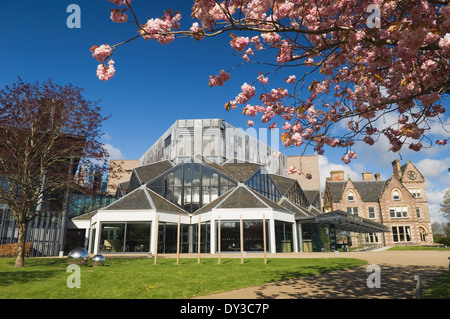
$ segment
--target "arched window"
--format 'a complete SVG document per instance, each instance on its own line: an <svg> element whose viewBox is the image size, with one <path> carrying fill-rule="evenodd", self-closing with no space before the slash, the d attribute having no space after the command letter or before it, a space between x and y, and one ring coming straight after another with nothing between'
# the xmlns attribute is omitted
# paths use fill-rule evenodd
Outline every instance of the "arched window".
<svg viewBox="0 0 450 319"><path fill-rule="evenodd" d="M425 229L421 227L419 227L420 236L420 240L423 242L425 242L426 241L427 233Z"/></svg>
<svg viewBox="0 0 450 319"><path fill-rule="evenodd" d="M397 190L393 190L392 195L394 200L400 200L400 192Z"/></svg>
<svg viewBox="0 0 450 319"><path fill-rule="evenodd" d="M353 191L349 191L347 195L348 195L348 201L354 201L354 195Z"/></svg>

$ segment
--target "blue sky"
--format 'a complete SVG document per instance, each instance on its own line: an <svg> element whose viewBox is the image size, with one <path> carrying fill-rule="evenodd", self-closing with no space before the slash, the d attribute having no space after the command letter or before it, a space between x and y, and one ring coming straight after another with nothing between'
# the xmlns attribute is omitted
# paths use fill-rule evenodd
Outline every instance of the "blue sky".
<svg viewBox="0 0 450 319"><path fill-rule="evenodd" d="M248 117L244 117L239 109L231 112L225 112L224 104L238 94L242 83L255 81L258 69L254 65L236 69L231 74L231 79L222 87L209 88L208 84L209 76L218 74L221 69L227 70L243 61L228 44L230 37L226 35L197 42L190 39L179 39L167 45L161 45L155 41L136 40L118 48L114 55L116 74L109 82L98 81L95 72L98 64L89 51L92 45L113 44L126 40L137 33L134 24L115 24L110 19L108 10L116 6L106 0L40 0L20 0L15 1L1 1L0 24L1 49L0 54L0 86L11 84L20 76L25 82L44 81L50 78L60 84L71 84L84 88L84 98L91 100L101 100L100 105L104 114L111 114L111 118L103 126L105 134L104 142L108 147L113 158L138 159L174 121L183 118L223 118L231 124L245 129ZM400 155L387 152L388 145L382 142L372 147L362 146L357 150L359 158L347 166L340 161L344 150L327 150L319 160L322 180L326 178L330 170L342 169L354 180L361 180L362 171L380 172L383 178L389 178L392 172L391 161L399 157L403 165L410 158L427 179L427 194L433 219L440 221L437 210L446 189L450 189L450 146L436 147L417 153L407 150ZM142 21L162 16L164 10L170 9L182 12L181 27L188 28L191 24L190 11L193 1L182 0L172 1L151 1L135 0L134 3ZM65 23L70 14L66 10L70 4L78 4L81 10L81 28L69 29ZM281 145L279 150L288 155L298 155L304 150L297 148L284 149ZM273 85L284 80L285 74L279 73L270 79ZM448 96L443 104L448 108L443 120L449 123L450 105ZM443 131L437 125L432 132ZM256 128L264 127L255 120ZM306 155L312 155L312 150L306 150Z"/></svg>

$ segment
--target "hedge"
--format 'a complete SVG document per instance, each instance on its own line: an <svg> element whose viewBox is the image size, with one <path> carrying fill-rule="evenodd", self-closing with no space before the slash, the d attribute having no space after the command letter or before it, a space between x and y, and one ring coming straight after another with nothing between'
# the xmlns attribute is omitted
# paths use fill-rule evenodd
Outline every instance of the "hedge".
<svg viewBox="0 0 450 319"><path fill-rule="evenodd" d="M0 257L14 257L17 255L18 243L13 243L11 244L6 244L0 245ZM30 255L31 249L31 243L29 242L27 242L25 246L25 255Z"/></svg>

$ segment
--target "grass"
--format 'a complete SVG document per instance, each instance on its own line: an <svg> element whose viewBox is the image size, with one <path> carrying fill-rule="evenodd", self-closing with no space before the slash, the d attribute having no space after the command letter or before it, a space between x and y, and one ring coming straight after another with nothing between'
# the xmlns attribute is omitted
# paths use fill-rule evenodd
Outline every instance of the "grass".
<svg viewBox="0 0 450 319"><path fill-rule="evenodd" d="M425 292L423 296L426 299L450 299L450 272L446 270L433 285L431 288L426 291Z"/></svg>
<svg viewBox="0 0 450 319"><path fill-rule="evenodd" d="M409 250L429 250L446 251L450 251L450 247L445 248L443 247L436 247L418 246L395 246L389 249L390 250L396 251Z"/></svg>
<svg viewBox="0 0 450 319"><path fill-rule="evenodd" d="M155 266L153 259L121 258L107 258L103 267L94 267L87 265L80 266L81 289L67 287L67 279L73 274L67 271L67 260L58 258L28 258L24 268L16 269L12 258L0 258L0 299L20 299L24 298L43 299L170 299L181 299L257 285L304 276L365 265L366 261L348 258L310 259L289 259L279 258L269 259L265 266L262 259L246 259L242 265L239 258L222 259L221 265L217 264L217 259L202 259L201 264L197 264L197 259L180 259L179 266L173 258L160 258Z"/></svg>

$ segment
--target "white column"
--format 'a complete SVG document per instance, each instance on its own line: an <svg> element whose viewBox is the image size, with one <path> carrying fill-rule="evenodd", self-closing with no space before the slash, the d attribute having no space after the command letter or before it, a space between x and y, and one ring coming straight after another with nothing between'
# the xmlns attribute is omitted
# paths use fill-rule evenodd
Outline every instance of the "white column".
<svg viewBox="0 0 450 319"><path fill-rule="evenodd" d="M270 252L272 253L276 253L276 249L275 232L275 221L273 217L270 217L269 222L269 230L270 248Z"/></svg>
<svg viewBox="0 0 450 319"><path fill-rule="evenodd" d="M299 252L298 247L298 239L297 226L296 222L294 222L293 227L293 238L294 248L294 252Z"/></svg>
<svg viewBox="0 0 450 319"><path fill-rule="evenodd" d="M216 226L215 228L216 223L215 216L213 215L211 215L210 226L210 250L211 254L215 254L216 253L215 249L216 245Z"/></svg>

